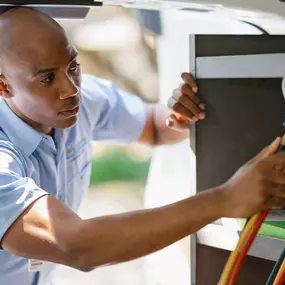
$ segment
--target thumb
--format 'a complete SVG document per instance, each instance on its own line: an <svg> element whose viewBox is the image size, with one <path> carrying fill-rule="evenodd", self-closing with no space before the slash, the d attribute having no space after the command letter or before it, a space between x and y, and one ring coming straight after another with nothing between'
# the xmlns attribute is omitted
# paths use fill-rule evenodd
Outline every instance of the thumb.
<svg viewBox="0 0 285 285"><path fill-rule="evenodd" d="M166 125L170 128L176 128L178 123L177 118L174 114L171 114L171 116L170 114L166 120Z"/></svg>
<svg viewBox="0 0 285 285"><path fill-rule="evenodd" d="M176 115L175 114L170 114L166 120L166 125L171 129L178 131L182 131L189 127L189 121L181 118L182 119L178 119Z"/></svg>
<svg viewBox="0 0 285 285"><path fill-rule="evenodd" d="M266 147L258 154L256 158L257 160L261 160L271 155L272 155L277 152L278 149L281 142L281 137L277 137L271 144Z"/></svg>

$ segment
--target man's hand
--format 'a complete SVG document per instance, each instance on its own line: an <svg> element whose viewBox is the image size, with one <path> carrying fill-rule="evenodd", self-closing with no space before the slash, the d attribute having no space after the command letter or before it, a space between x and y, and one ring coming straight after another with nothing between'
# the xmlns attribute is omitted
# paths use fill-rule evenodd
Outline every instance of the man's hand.
<svg viewBox="0 0 285 285"><path fill-rule="evenodd" d="M275 154L282 139L277 138L274 142L238 170L231 179L222 186L226 203L224 204L226 208L224 213L228 217L247 217L255 213L266 209L277 208L285 208L285 152L281 153Z"/></svg>
<svg viewBox="0 0 285 285"><path fill-rule="evenodd" d="M168 118L166 122L167 126L176 130L181 131L189 128L189 122L193 122L193 123L197 121L205 118L205 105L201 103L199 98L196 95L198 88L191 74L183 72L181 76L184 82L181 86L173 91L173 95L168 101L168 106L171 110L171 114Z"/></svg>

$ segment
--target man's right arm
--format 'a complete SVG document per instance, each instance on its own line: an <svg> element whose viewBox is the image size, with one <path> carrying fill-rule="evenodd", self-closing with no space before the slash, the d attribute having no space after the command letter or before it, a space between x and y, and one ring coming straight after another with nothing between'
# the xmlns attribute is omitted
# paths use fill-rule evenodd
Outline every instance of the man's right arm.
<svg viewBox="0 0 285 285"><path fill-rule="evenodd" d="M7 232L2 241L2 248L16 255L28 258L38 259L63 264L85 271L104 265L122 262L138 258L161 249L194 232L222 216L222 202L223 197L221 189L206 192L191 198L163 207L101 217L83 220L59 201L48 195L41 197L30 206L16 221Z"/></svg>
<svg viewBox="0 0 285 285"><path fill-rule="evenodd" d="M141 257L163 248L196 231L208 224L221 217L246 217L256 212L272 206L285 207L285 175L283 170L285 163L285 153L279 154L267 157L275 152L280 142L280 138L239 170L230 180L220 187L203 192L195 196L163 207L101 217L83 220L59 201L48 195L44 195L33 202L11 226L5 234L2 240L2 247L13 254L29 258L44 260L67 265L87 272L99 266L122 262Z"/></svg>

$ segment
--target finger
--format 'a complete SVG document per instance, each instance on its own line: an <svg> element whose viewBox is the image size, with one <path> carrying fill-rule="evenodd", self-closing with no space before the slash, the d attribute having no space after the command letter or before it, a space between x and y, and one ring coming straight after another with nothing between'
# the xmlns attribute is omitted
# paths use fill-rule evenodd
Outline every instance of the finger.
<svg viewBox="0 0 285 285"><path fill-rule="evenodd" d="M189 84L189 85L195 94L196 93L198 92L198 87L193 77L190 73L183 73L182 72L181 77L184 81L185 83Z"/></svg>
<svg viewBox="0 0 285 285"><path fill-rule="evenodd" d="M168 106L176 112L180 114L188 119L195 119L192 117L195 117L195 114L190 111L190 110L185 107L179 102L172 98L171 97L168 101Z"/></svg>
<svg viewBox="0 0 285 285"><path fill-rule="evenodd" d="M200 106L201 102L200 100L195 94L191 88L188 84L183 84L180 86L180 90L182 94L188 96L190 99L191 100L198 106Z"/></svg>
<svg viewBox="0 0 285 285"><path fill-rule="evenodd" d="M174 114L176 119L180 122L181 122L185 121L184 117L180 114L176 112L173 110L172 109L172 114ZM186 118L186 120L189 120L191 122L196 122L198 119L194 116L190 119Z"/></svg>
<svg viewBox="0 0 285 285"><path fill-rule="evenodd" d="M205 104L200 103L200 101L198 97L193 93L191 89L188 85L183 85L188 87L182 87L181 85L180 89L176 89L173 91L173 95L172 98L173 98L177 101L179 101L182 96L185 96L190 99L189 100L194 102L197 106L199 108L200 112L203 112L205 109ZM181 88L187 88L187 94L182 92L181 93ZM186 105L185 105L186 107L188 106Z"/></svg>
<svg viewBox="0 0 285 285"><path fill-rule="evenodd" d="M268 194L274 197L283 198L285 199L285 185L279 184L274 184L270 187L268 187Z"/></svg>
<svg viewBox="0 0 285 285"><path fill-rule="evenodd" d="M173 98L177 101L178 101L182 94L181 89L180 91L181 86L180 88L174 89L172 98Z"/></svg>
<svg viewBox="0 0 285 285"><path fill-rule="evenodd" d="M281 151L283 152L276 153L266 158L266 164L263 165L271 165L272 169L277 170L275 169L279 169L283 170L285 166L285 151Z"/></svg>
<svg viewBox="0 0 285 285"><path fill-rule="evenodd" d="M179 90L180 89L176 89L177 91L174 90L174 96L172 96L172 97L168 99L168 103L167 104L170 109L174 110L174 105L178 103L177 101L179 100L175 100L174 97L179 98L180 94L181 94ZM198 119L193 113L191 118L187 117L187 119L191 122L196 123L194 122L198 121ZM175 96L175 92L179 94ZM176 114L180 115L179 113ZM175 111L174 113L176 113Z"/></svg>
<svg viewBox="0 0 285 285"><path fill-rule="evenodd" d="M279 137L277 137L271 144L263 149L256 157L257 160L261 160L275 153L276 153L281 142L281 138Z"/></svg>
<svg viewBox="0 0 285 285"><path fill-rule="evenodd" d="M270 164L269 167L267 165L267 170L266 168L263 174L263 177L268 180L271 184L269 187L270 187L270 191L273 187L271 186L272 184L274 185L279 185L278 187L285 187L285 173L284 171L276 170L273 165L273 168ZM278 186L274 186L276 187Z"/></svg>
<svg viewBox="0 0 285 285"><path fill-rule="evenodd" d="M266 203L266 208L275 209L283 209L285 206L285 198L273 197L271 197Z"/></svg>
<svg viewBox="0 0 285 285"><path fill-rule="evenodd" d="M196 117L200 119L204 119L205 118L205 114L194 102L189 99L186 95L182 94L179 99L178 102L182 105L187 109L191 111Z"/></svg>

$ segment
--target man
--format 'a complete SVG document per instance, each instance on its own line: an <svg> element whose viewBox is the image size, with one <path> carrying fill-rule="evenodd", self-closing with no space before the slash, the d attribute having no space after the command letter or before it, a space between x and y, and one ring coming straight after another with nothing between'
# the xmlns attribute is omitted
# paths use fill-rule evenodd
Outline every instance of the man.
<svg viewBox="0 0 285 285"><path fill-rule="evenodd" d="M126 144L134 141L154 145L176 143L188 137L188 122L205 118L204 107L196 96L197 87L189 74L183 74L184 83L169 101L169 106L184 117L178 121L174 115L168 119L168 128L165 123L170 111L164 106L143 104L140 99L116 88L113 84L89 75L81 76L75 47L67 38L62 28L55 22L44 14L26 8L15 8L3 14L0 18L1 49L0 54L1 82L0 119L0 238L2 249L0 253L0 284L19 285L50 284L54 263L63 264L84 271L90 271L99 266L127 261L149 254L173 243L221 217L246 217L257 211L270 207L285 207L285 176L283 171L285 154L273 155L280 142L280 137L243 167L225 184L192 197L164 207L83 220L76 213L84 191L88 186L90 170L91 149L90 142L94 140L114 140ZM52 262L46 264L40 261Z"/></svg>

